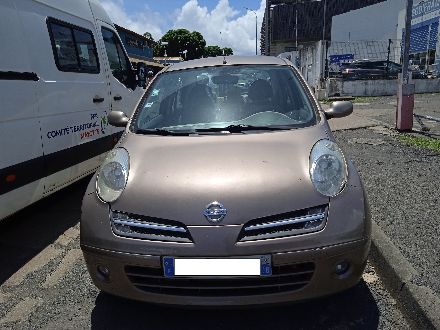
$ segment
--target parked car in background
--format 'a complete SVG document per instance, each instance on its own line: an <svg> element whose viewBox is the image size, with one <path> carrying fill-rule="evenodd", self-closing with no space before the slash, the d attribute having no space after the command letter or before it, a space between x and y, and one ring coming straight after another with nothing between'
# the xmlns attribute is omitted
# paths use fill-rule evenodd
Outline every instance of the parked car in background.
<svg viewBox="0 0 440 330"><path fill-rule="evenodd" d="M362 80L385 79L397 79L399 74L402 72L402 65L391 61L381 60L358 60L344 65L341 69L341 74L343 79L350 80ZM423 71L415 67L410 67L409 69L412 73L413 79L427 79L427 74Z"/></svg>
<svg viewBox="0 0 440 330"><path fill-rule="evenodd" d="M356 60L352 62L344 68L342 68L342 78L347 80L384 79L393 79L397 78L399 71L400 65L393 62L389 62L388 71L387 68L387 61Z"/></svg>
<svg viewBox="0 0 440 330"><path fill-rule="evenodd" d="M411 66L410 65L409 70L412 74L412 78L415 79L428 79L429 77L425 70L420 69L419 66Z"/></svg>
<svg viewBox="0 0 440 330"><path fill-rule="evenodd" d="M208 58L174 64L160 72L148 89L131 118L119 111L109 113L109 123L126 129L117 147L111 151L88 187L83 200L81 220L81 246L90 275L97 287L114 295L161 304L208 306L256 305L289 302L324 296L345 290L357 284L365 267L370 246L371 222L369 209L362 183L355 167L338 146L326 120L349 115L353 109L351 102L335 102L330 109L324 111L293 64L285 59L262 56ZM197 79L203 75L210 79Z"/></svg>

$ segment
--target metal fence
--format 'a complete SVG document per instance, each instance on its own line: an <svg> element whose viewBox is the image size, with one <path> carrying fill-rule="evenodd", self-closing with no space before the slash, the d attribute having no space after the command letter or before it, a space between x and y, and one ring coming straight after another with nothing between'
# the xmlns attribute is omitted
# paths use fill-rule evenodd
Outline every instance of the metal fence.
<svg viewBox="0 0 440 330"><path fill-rule="evenodd" d="M330 46L327 53L329 76L338 76L345 63L349 63L356 60L361 60L384 61L389 60L393 62L400 63L401 53L401 40L385 40L381 41L364 41L342 42L331 42Z"/></svg>

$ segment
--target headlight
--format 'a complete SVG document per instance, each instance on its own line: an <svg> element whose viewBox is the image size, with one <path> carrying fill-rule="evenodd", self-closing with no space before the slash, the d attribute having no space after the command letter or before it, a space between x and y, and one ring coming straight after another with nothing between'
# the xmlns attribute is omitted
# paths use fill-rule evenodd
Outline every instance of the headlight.
<svg viewBox="0 0 440 330"><path fill-rule="evenodd" d="M310 157L309 168L311 180L318 192L326 196L333 197L339 194L344 188L348 178L348 173L347 166L344 155L336 143L325 139L317 142L312 149Z"/></svg>
<svg viewBox="0 0 440 330"><path fill-rule="evenodd" d="M117 148L111 151L110 151L100 168L97 178L96 185L96 191L98 196L105 202L114 202L122 193L125 188L127 182L129 170L129 156L127 151L122 148Z"/></svg>

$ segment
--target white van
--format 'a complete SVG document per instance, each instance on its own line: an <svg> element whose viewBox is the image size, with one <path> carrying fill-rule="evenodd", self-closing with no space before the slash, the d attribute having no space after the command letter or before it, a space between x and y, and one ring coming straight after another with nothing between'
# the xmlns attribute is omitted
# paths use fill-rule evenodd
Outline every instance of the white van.
<svg viewBox="0 0 440 330"><path fill-rule="evenodd" d="M123 132L108 125L107 114L113 110L122 110L129 116L142 95L141 81L137 81L126 52L109 17L97 0L0 0L0 220L38 200L95 171L108 150L110 150Z"/></svg>

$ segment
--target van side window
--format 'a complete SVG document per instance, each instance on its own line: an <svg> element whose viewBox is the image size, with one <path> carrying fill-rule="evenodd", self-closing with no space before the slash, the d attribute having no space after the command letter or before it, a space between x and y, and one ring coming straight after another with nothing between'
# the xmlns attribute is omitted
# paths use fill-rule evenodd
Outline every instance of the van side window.
<svg viewBox="0 0 440 330"><path fill-rule="evenodd" d="M129 85L130 75L129 70L131 70L131 65L123 49L120 41L116 34L112 31L106 28L102 27L102 33L109 62L110 68L114 77L127 87L131 87Z"/></svg>
<svg viewBox="0 0 440 330"><path fill-rule="evenodd" d="M54 57L58 70L66 72L93 73L99 73L99 65L96 46L94 40L92 31L57 20L48 17L47 23L51 40Z"/></svg>

